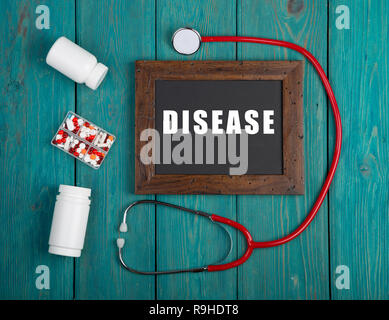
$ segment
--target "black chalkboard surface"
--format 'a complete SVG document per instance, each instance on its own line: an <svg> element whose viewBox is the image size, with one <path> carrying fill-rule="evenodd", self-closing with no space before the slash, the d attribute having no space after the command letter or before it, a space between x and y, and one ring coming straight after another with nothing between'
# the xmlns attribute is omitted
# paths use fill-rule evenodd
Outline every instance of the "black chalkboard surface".
<svg viewBox="0 0 389 320"><path fill-rule="evenodd" d="M304 190L303 123L303 61L136 61L135 69L135 193L143 194L302 194Z"/></svg>
<svg viewBox="0 0 389 320"><path fill-rule="evenodd" d="M155 81L155 129L161 134L161 150L165 149L162 138L163 130L163 110L176 110L179 118L183 110L189 110L189 126L193 141L194 134L193 129L195 124L193 120L193 112L199 109L207 111L208 117L204 120L208 123L208 128L212 128L211 114L213 110L223 110L221 129L226 130L228 110L238 110L240 119L244 122L244 115L246 110L257 110L259 115L263 115L263 110L274 110L273 123L274 134L263 134L261 130L256 134L248 136L248 157L247 161L248 167L246 174L270 174L277 175L283 173L282 144L282 82L278 80L269 81L259 80L252 81L244 80L198 80L194 81L159 80ZM203 162L195 165L196 150L195 145L192 142L192 159L191 163L176 164L172 163L168 164L160 163L155 166L155 174L229 174L230 168L238 165L229 162L228 155L224 164L218 164L218 144L214 143L214 151L215 159L213 164L206 164L206 149L202 150ZM172 150L181 141L171 141ZM237 135L237 149L240 150L240 141ZM261 116L258 117L259 123L261 122ZM177 128L182 129L182 125Z"/></svg>

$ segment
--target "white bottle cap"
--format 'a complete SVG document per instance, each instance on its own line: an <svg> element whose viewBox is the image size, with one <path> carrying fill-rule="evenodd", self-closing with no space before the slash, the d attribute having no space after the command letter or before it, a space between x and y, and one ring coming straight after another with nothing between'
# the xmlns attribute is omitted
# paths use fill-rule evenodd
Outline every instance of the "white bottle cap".
<svg viewBox="0 0 389 320"><path fill-rule="evenodd" d="M101 63L97 63L97 64L94 69L93 69L85 82L86 86L94 90L96 90L101 83L105 77L108 71L108 67L107 67Z"/></svg>
<svg viewBox="0 0 389 320"><path fill-rule="evenodd" d="M91 195L91 189L89 188L79 187L75 186L67 185L60 184L59 189L59 193L69 193L76 197L78 196L83 198L88 197Z"/></svg>

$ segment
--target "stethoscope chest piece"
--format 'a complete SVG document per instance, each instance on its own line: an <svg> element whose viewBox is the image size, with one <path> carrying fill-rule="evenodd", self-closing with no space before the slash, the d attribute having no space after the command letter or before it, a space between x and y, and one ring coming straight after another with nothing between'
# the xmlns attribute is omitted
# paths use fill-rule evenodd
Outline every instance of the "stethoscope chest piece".
<svg viewBox="0 0 389 320"><path fill-rule="evenodd" d="M193 54L199 50L201 43L201 37L199 33L195 30L191 28L180 28L173 34L172 41L173 46L176 51L181 54L188 55Z"/></svg>

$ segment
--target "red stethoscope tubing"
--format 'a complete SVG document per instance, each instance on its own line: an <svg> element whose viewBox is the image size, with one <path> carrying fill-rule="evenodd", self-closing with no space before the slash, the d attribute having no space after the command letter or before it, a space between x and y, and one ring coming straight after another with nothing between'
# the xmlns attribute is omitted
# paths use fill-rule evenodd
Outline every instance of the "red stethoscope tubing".
<svg viewBox="0 0 389 320"><path fill-rule="evenodd" d="M313 220L324 200L327 194L335 173L340 157L342 137L342 129L340 113L334 93L323 69L315 57L308 51L304 48L293 43L277 40L253 37L227 36L209 36L200 38L202 42L238 42L257 43L283 47L295 50L305 56L315 68L324 86L331 104L335 122L336 136L334 152L330 168L324 183L318 196L310 212L300 226L291 233L277 240L258 242L253 240L252 236L246 228L240 224L232 220L214 214L210 217L214 221L229 225L241 231L245 237L247 242L247 247L246 251L242 257L232 262L219 265L209 265L207 271L220 271L236 267L245 262L251 255L254 249L259 248L265 248L278 246L286 243L292 240L301 234Z"/></svg>

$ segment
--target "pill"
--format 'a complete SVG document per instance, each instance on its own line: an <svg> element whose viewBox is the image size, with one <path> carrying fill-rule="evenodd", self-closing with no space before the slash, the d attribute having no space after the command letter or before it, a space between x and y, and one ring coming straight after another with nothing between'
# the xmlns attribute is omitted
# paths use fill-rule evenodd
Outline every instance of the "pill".
<svg viewBox="0 0 389 320"><path fill-rule="evenodd" d="M99 143L103 144L105 142L107 135L106 133L102 133L101 138L99 141Z"/></svg>

